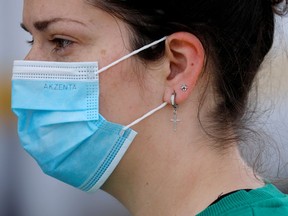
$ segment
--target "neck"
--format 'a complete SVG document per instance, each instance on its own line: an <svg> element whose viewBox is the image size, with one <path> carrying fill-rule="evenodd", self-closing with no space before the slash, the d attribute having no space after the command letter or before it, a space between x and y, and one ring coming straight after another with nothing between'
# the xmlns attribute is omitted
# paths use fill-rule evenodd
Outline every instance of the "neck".
<svg viewBox="0 0 288 216"><path fill-rule="evenodd" d="M263 186L263 183L255 177L252 170L245 164L240 155L235 142L228 148L221 152L212 148L213 144L211 140L204 135L201 130L197 130L198 126L189 122L184 120L177 125L177 132L171 134L171 124L166 128L160 127L161 122L166 121L169 114L160 112L158 115L158 121L153 120L153 127L144 121L147 125L143 132L136 128L139 133L134 141L117 167L104 185L102 189L111 194L126 206L133 216L145 216L149 215L158 216L178 216L195 215L201 212L217 199L220 194L224 194L239 189L253 189ZM155 132L155 128L161 128L161 133ZM191 122L197 122L197 117ZM150 134L146 138L144 134Z"/></svg>
<svg viewBox="0 0 288 216"><path fill-rule="evenodd" d="M257 180L253 173L242 160L236 148L234 148L228 153L219 157L205 153L201 149L193 155L189 155L192 160L181 160L180 157L175 155L174 161L169 167L167 161L155 162L154 170L149 171L143 167L140 172L127 173L130 177L126 179L126 184L119 179L119 185L113 185L116 187L107 187L109 192L124 204L134 216L160 215L173 216L195 215L203 210L211 204L220 194L224 194L239 189L251 189L263 186L263 183ZM186 158L182 154L182 158ZM210 158L209 162L206 158Z"/></svg>

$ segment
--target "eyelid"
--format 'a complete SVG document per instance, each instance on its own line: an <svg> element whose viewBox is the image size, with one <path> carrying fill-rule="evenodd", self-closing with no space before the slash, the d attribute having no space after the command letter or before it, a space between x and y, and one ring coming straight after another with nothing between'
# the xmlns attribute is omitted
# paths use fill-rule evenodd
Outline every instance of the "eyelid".
<svg viewBox="0 0 288 216"><path fill-rule="evenodd" d="M37 40L38 45L42 47L42 51L45 52L43 48L48 49L47 51L58 56L66 56L70 55L73 50L72 47L75 44L80 43L79 39L72 36L69 36L73 33L71 32L67 32L63 29L57 29L57 35L55 29L51 30L52 31L48 31L37 34L38 40ZM35 45L36 41L34 36L31 32L27 32L31 34L32 38L31 40L27 40L26 42L32 47ZM26 32L26 27L21 25L21 26Z"/></svg>
<svg viewBox="0 0 288 216"><path fill-rule="evenodd" d="M56 35L52 35L47 39L52 42L54 41L65 40L75 43L76 43L79 41L73 37L63 34L58 34Z"/></svg>

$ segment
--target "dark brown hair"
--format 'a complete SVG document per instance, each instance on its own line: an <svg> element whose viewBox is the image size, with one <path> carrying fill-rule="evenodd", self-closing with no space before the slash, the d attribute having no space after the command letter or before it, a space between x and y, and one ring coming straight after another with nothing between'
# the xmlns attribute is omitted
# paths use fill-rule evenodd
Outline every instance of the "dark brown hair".
<svg viewBox="0 0 288 216"><path fill-rule="evenodd" d="M214 137L222 140L233 139L241 137L237 131L243 127L243 116L246 110L248 94L250 90L256 74L260 66L273 43L274 30L275 24L274 13L283 14L287 12L287 0L210 0L119 0L110 0L104 1L90 0L88 2L116 16L126 22L133 33L132 40L132 48L137 49L153 41L176 32L183 31L189 32L197 36L201 41L205 49L206 57L209 62L213 64L213 71L211 75L216 104L215 110L211 110L212 122L211 127L215 133ZM155 61L162 57L165 48L163 43L138 54L139 58L145 61ZM229 136L227 132L227 128L233 128L233 132ZM209 134L212 136L209 129Z"/></svg>

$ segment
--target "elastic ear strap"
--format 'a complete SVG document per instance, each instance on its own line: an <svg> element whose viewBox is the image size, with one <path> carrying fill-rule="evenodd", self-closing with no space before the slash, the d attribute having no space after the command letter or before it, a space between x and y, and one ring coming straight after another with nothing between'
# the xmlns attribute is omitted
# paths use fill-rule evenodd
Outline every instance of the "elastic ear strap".
<svg viewBox="0 0 288 216"><path fill-rule="evenodd" d="M169 103L165 102L163 103L159 106L147 113L141 117L137 119L130 124L126 126L121 130L124 131L138 123L146 118L150 116L161 109L165 107L165 106Z"/></svg>
<svg viewBox="0 0 288 216"><path fill-rule="evenodd" d="M142 47L141 48L134 51L125 56L124 56L116 61L100 69L97 74L99 74L110 68L123 61L129 58L134 55L138 54L138 53L151 47L161 42L166 40L167 37L166 36L162 38L149 44Z"/></svg>

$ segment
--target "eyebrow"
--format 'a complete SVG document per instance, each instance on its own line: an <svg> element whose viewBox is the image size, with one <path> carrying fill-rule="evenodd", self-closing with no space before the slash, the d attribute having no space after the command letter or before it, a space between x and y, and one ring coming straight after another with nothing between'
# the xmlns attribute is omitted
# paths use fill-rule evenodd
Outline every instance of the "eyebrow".
<svg viewBox="0 0 288 216"><path fill-rule="evenodd" d="M53 18L53 19L41 21L34 22L33 24L34 28L41 32L47 30L50 25L59 22L72 22L80 24L84 26L86 26L85 24L79 21L67 18ZM30 32L27 27L26 27L24 23L21 23L20 25L22 29L26 30L24 31Z"/></svg>

